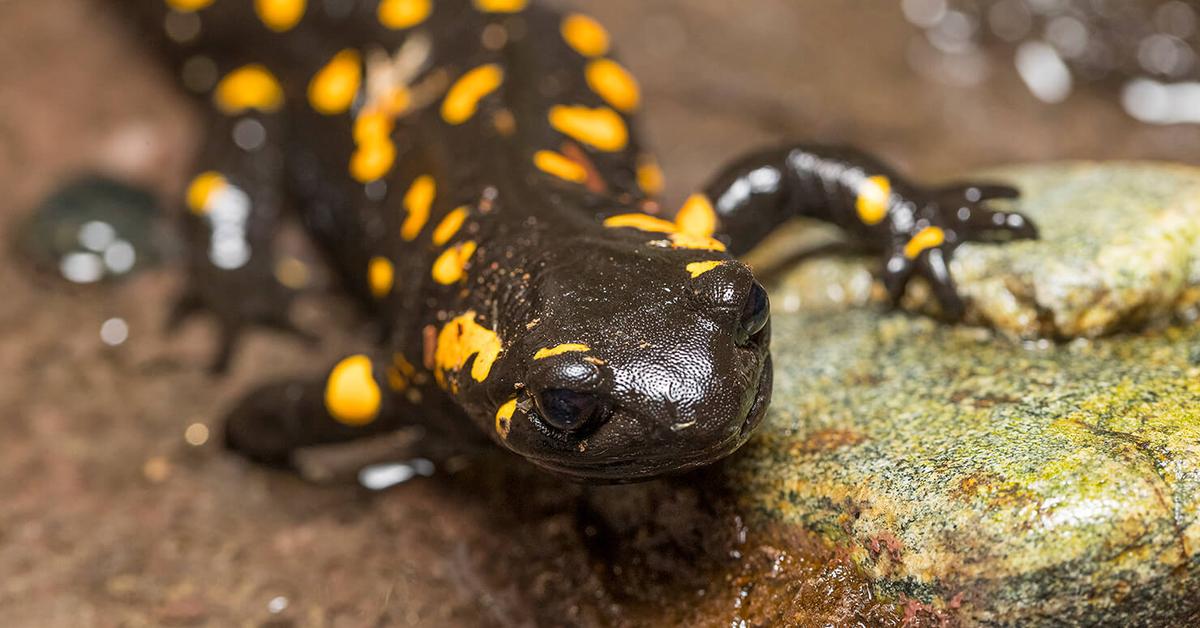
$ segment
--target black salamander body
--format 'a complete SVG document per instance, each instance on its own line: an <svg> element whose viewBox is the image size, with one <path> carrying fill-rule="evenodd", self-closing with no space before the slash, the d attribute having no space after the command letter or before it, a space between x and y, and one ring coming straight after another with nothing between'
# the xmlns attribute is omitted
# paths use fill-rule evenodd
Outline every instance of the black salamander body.
<svg viewBox="0 0 1200 628"><path fill-rule="evenodd" d="M913 273L927 278L952 318L962 310L945 264L961 240L1034 236L1033 227L1019 215L988 210L984 201L1016 194L1008 188L969 185L932 191L913 186L869 157L851 150L795 145L764 151L735 162L677 212L659 211L660 172L639 141L631 116L641 103L637 82L611 55L608 34L593 19L511 0L123 0L165 52L183 86L199 96L212 113L207 139L187 194L191 278L172 320L203 310L215 314L224 332L217 368L226 367L239 334L254 324L288 329L289 290L278 281L273 238L286 215L297 217L344 285L385 328L387 338L375 355L349 355L319 379L269 384L247 397L229 416L225 434L232 447L259 461L287 465L294 449L389 431L414 421L447 422L466 417L501 445L543 467L574 477L606 481L643 479L711 463L743 445L764 414L771 392L767 294L737 257L786 220L801 215L830 220L885 255L885 284L897 297Z"/></svg>

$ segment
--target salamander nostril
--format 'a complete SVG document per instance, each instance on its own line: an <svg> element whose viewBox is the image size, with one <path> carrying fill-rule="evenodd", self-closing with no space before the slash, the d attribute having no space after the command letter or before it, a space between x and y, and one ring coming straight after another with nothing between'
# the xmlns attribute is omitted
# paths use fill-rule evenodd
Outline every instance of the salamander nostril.
<svg viewBox="0 0 1200 628"><path fill-rule="evenodd" d="M536 396L536 403L542 419L552 427L567 432L578 431L592 426L599 421L603 420L608 411L607 405L596 395L564 389L551 389L542 392Z"/></svg>
<svg viewBox="0 0 1200 628"><path fill-rule="evenodd" d="M770 310L769 299L766 291L758 282L754 282L743 305L738 332L740 342L744 342L762 330L766 325L769 318Z"/></svg>

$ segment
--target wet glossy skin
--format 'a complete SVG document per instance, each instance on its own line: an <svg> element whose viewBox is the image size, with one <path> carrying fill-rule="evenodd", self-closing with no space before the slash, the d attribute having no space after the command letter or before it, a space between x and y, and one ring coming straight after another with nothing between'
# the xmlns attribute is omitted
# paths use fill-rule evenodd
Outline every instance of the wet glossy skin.
<svg viewBox="0 0 1200 628"><path fill-rule="evenodd" d="M227 366L239 333L253 324L289 328L289 291L278 282L272 239L285 216L297 216L347 288L388 331L375 355L347 357L320 379L270 384L249 396L231 413L225 434L232 447L260 461L287 465L294 449L387 431L417 421L442 425L464 415L497 442L540 466L581 479L629 482L706 464L737 450L761 419L770 397L769 303L748 268L734 259L782 222L802 214L834 222L885 254L887 287L898 296L913 273L930 279L950 317L961 308L944 263L960 240L1034 235L1022 216L989 211L982 202L1014 191L979 185L927 192L856 151L796 145L748 156L728 168L679 212L663 212L655 200L661 176L640 144L632 116L641 102L636 81L611 57L607 33L587 17L557 13L521 0L309 0L123 0L172 63L172 70L213 112L210 135L187 195L191 282L173 318L208 310L226 330L217 368Z"/></svg>

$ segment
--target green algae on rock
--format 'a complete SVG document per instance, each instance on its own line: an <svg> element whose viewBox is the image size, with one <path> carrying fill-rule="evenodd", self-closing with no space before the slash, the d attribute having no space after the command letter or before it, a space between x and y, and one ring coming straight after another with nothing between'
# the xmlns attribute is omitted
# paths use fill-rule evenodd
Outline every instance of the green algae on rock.
<svg viewBox="0 0 1200 628"><path fill-rule="evenodd" d="M1200 330L1173 330L1038 348L1024 347L976 330L947 327L899 314L883 315L869 309L835 314L776 316L775 346L803 347L803 351L777 351L775 401L759 434L727 468L744 506L762 522L794 524L850 546L883 593L942 604L960 604L959 614L973 622L1031 625L1040 621L1115 621L1122 623L1179 620L1200 608L1200 370Z"/></svg>

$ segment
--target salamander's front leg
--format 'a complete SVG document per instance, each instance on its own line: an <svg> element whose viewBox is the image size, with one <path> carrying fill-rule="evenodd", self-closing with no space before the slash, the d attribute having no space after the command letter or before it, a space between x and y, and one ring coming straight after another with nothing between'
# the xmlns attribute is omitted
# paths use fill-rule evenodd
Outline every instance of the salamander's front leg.
<svg viewBox="0 0 1200 628"><path fill-rule="evenodd" d="M283 132L280 113L247 111L215 120L186 194L184 225L188 256L187 260L188 280L167 324L173 328L193 313L208 312L214 316L220 327L220 344L211 368L219 372L227 369L240 334L253 325L286 331L309 338L292 325L288 314L293 292L276 279L275 241L283 219L283 156L280 150Z"/></svg>
<svg viewBox="0 0 1200 628"><path fill-rule="evenodd" d="M792 146L751 154L724 170L705 190L718 215L721 238L731 242L734 253L746 252L782 223L798 215L820 219L842 227L854 238L880 251L884 257L884 283L894 303L900 299L911 276L918 275L929 281L947 318L960 319L964 309L947 266L955 247L966 241L1001 241L1037 237L1036 227L1021 214L990 209L988 200L1017 197L1018 190L1006 186L973 182L941 188L925 188L909 183L879 161L854 149L816 146Z"/></svg>
<svg viewBox="0 0 1200 628"><path fill-rule="evenodd" d="M403 397L394 394L395 380L407 377L400 371L388 372L397 367L364 355L354 355L340 361L320 380L283 381L264 385L244 397L227 416L225 424L225 440L228 447L255 461L276 466L289 466L293 451L304 447L342 442L394 430L401 425Z"/></svg>

